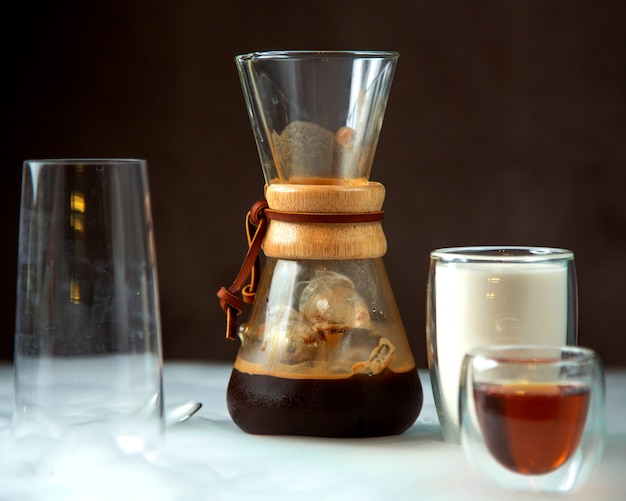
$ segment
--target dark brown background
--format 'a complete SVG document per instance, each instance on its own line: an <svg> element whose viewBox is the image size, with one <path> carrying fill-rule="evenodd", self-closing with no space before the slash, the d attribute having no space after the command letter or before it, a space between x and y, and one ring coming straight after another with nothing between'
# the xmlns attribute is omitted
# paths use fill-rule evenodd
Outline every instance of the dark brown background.
<svg viewBox="0 0 626 501"><path fill-rule="evenodd" d="M436 247L472 244L530 244L568 247L576 252L580 293L580 343L597 349L608 365L626 365L626 143L626 11L622 1L316 1L214 2L207 0L143 0L95 2L61 0L57 2L16 2L13 15L3 17L1 193L0 358L12 357L18 208L22 160L30 158L94 156L142 157L148 159L155 220L162 306L164 354L169 359L233 360L238 344L223 340L223 320L214 291L232 281L246 250L242 219L251 203L262 195L262 175L233 60L235 54L267 49L390 49L401 53L371 178L387 186L385 229L389 244L386 265L418 364L425 368L424 304L429 252Z"/></svg>

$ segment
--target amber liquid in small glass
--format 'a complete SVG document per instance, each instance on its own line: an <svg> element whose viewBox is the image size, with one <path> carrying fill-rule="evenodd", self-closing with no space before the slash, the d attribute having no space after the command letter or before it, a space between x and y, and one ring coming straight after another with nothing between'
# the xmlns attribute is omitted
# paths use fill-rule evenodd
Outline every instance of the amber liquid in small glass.
<svg viewBox="0 0 626 501"><path fill-rule="evenodd" d="M506 468L517 473L535 475L547 473L555 470L565 463L578 446L585 424L589 402L589 387L581 385L532 384L510 385L478 384L474 386L474 395L479 425L487 447L494 458Z"/></svg>

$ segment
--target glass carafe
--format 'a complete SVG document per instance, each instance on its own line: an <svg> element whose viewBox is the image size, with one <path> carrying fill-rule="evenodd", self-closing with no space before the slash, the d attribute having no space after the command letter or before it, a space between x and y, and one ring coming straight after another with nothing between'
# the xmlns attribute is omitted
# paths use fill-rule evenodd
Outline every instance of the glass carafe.
<svg viewBox="0 0 626 501"><path fill-rule="evenodd" d="M381 222L385 190L382 184L368 181L398 54L391 52L328 52L290 51L253 53L236 57L236 61L265 177L268 225L263 241L265 264L250 314L238 331L241 343L227 391L228 409L235 424L248 433L340 437L384 436L402 433L416 421L422 405L422 390L415 364L382 260L387 248Z"/></svg>

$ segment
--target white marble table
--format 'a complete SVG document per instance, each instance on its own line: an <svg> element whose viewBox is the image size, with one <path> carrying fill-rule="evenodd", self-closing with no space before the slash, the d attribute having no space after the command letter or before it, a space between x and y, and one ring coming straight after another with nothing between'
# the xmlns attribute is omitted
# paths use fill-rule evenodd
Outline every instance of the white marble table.
<svg viewBox="0 0 626 501"><path fill-rule="evenodd" d="M603 461L594 476L577 491L562 496L517 494L504 491L478 475L466 461L461 448L442 442L426 371L420 371L425 397L424 407L416 424L403 435L390 438L338 440L292 437L251 436L243 433L230 421L225 402L225 391L231 367L223 365L167 363L164 370L166 405L193 398L205 404L200 412L188 421L168 429L165 448L156 460L150 463L140 457L124 456L108 443L82 447L79 437L69 436L59 442L25 438L18 442L12 437L10 423L12 408L12 368L0 365L0 501L61 500L229 500L315 501L344 500L475 500L496 499L500 501L527 499L539 500L550 499L624 501L626 495L626 369L607 371L608 435Z"/></svg>

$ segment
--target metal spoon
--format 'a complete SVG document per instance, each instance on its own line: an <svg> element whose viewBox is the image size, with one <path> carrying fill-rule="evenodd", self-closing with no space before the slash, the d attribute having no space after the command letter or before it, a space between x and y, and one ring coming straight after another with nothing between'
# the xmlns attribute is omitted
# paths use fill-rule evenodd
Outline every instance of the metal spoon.
<svg viewBox="0 0 626 501"><path fill-rule="evenodd" d="M175 425L184 422L192 416L203 406L201 402L187 402L170 409L166 410L165 415L165 423L167 427Z"/></svg>

